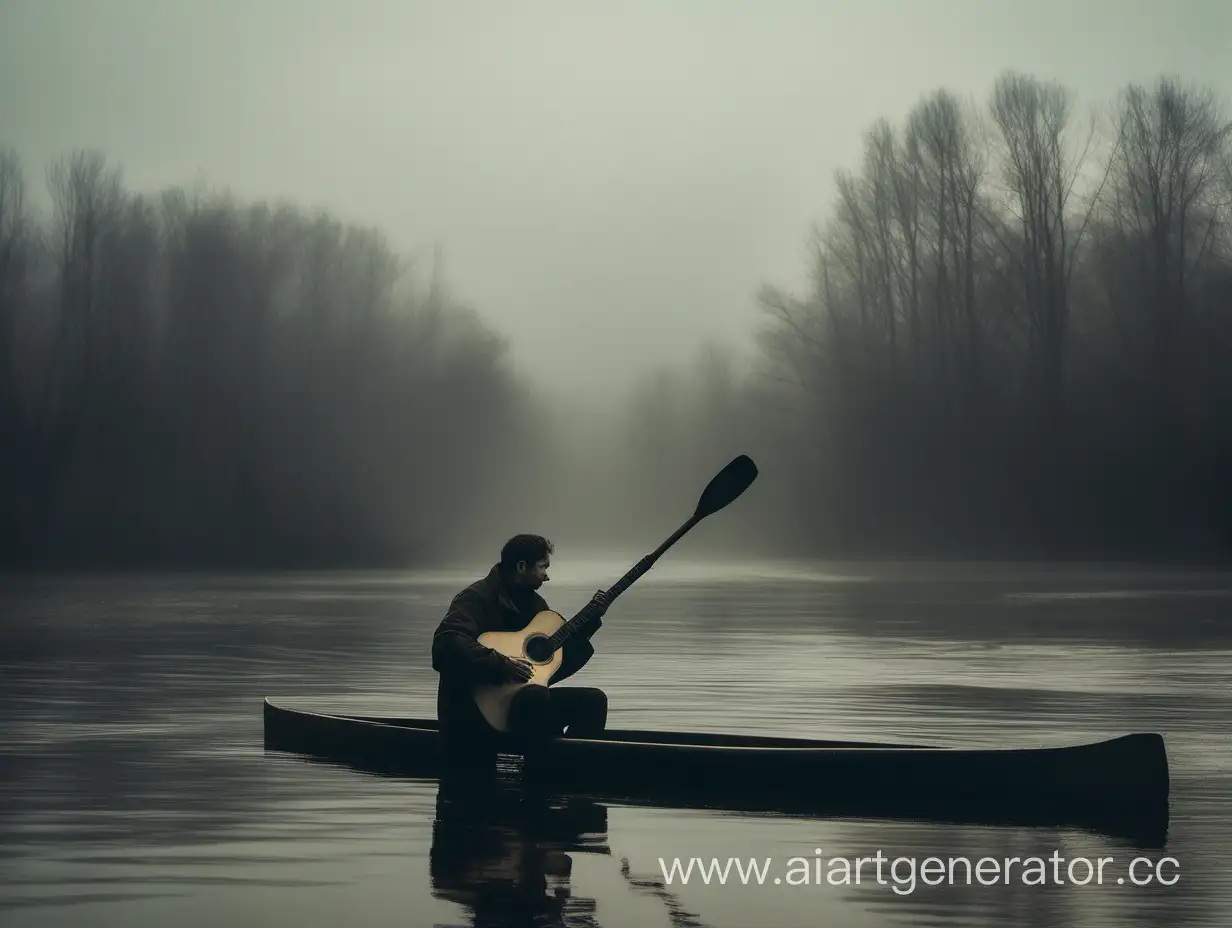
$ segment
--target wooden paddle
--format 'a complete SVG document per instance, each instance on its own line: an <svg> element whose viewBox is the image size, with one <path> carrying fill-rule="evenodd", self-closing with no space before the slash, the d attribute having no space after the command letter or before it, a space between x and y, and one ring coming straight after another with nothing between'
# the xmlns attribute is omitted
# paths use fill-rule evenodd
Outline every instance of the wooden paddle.
<svg viewBox="0 0 1232 928"><path fill-rule="evenodd" d="M692 516L654 551L644 557L614 585L606 592L610 603L647 572L662 555L703 519L721 510L737 499L754 481L758 475L758 468L748 455L739 455L714 476L704 490ZM587 605L550 638L552 649L560 647L564 641L589 621L592 605Z"/></svg>
<svg viewBox="0 0 1232 928"><path fill-rule="evenodd" d="M673 545L703 519L723 509L740 496L754 481L759 473L753 461L747 455L739 455L723 468L710 482L702 493L694 513L677 531L639 564L646 563L646 570ZM609 595L615 596L633 582L634 578L625 584L624 579L609 591Z"/></svg>

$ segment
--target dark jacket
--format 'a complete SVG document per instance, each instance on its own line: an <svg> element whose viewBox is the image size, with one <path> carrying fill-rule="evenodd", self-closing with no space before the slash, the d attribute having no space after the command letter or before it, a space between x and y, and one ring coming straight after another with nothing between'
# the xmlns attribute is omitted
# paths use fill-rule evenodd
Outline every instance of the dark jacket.
<svg viewBox="0 0 1232 928"><path fill-rule="evenodd" d="M471 584L454 597L445 616L434 632L432 644L432 666L438 673L437 717L443 727L487 725L473 701L472 689L475 685L501 683L505 657L477 641L478 635L491 631L516 631L524 628L537 613L550 608L538 592L528 591L515 599L504 583L498 563L485 577ZM599 620L589 624L585 632L574 635L562 647L562 662L551 682L555 684L579 671L595 653L589 638L602 626Z"/></svg>

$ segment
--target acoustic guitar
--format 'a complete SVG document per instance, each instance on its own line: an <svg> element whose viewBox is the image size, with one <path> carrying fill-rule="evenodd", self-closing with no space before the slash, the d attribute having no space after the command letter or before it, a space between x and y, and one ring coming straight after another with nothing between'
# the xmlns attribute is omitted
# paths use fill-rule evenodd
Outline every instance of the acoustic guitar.
<svg viewBox="0 0 1232 928"><path fill-rule="evenodd" d="M482 633L478 639L480 643L510 658L528 661L532 668L532 677L527 681L477 686L472 693L478 709L488 723L499 732L508 732L509 707L515 695L525 686L549 686L563 659L562 648L571 637L584 631L595 619L596 605L592 602L568 620L554 610L539 611L521 630ZM753 461L745 454L735 458L712 479L703 492L692 516L654 551L640 559L607 593L609 605L646 573L663 554L704 518L724 508L741 495L756 479L758 471Z"/></svg>

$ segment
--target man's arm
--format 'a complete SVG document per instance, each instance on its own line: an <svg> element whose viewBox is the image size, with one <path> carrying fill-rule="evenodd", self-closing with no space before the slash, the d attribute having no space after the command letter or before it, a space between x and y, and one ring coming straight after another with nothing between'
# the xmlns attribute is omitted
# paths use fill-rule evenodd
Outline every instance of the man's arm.
<svg viewBox="0 0 1232 928"><path fill-rule="evenodd" d="M593 645L590 640L602 625L602 616L606 611L608 604L607 595L602 591L598 591L592 601L596 606L596 615L585 627L580 635L576 635L565 642L562 648L562 664L550 681L554 684L560 682L582 669L595 653Z"/></svg>
<svg viewBox="0 0 1232 928"><path fill-rule="evenodd" d="M581 634L573 637L566 641L562 648L562 663L551 679L552 684L558 683L581 670L594 654L594 647L589 639L598 629L600 623L596 621Z"/></svg>
<svg viewBox="0 0 1232 928"><path fill-rule="evenodd" d="M509 661L502 654L479 643L482 600L478 593L469 589L461 592L453 600L446 615L435 631L432 644L432 667L440 673L458 675L475 684L500 683L506 681Z"/></svg>

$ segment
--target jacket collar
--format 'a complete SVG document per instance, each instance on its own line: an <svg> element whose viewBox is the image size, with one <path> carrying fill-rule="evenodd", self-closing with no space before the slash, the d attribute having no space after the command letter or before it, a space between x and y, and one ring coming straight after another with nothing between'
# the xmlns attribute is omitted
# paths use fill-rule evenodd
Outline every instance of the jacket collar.
<svg viewBox="0 0 1232 928"><path fill-rule="evenodd" d="M498 602L503 606L517 614L518 610L505 584L498 561L491 569L486 579L490 588L496 595Z"/></svg>

